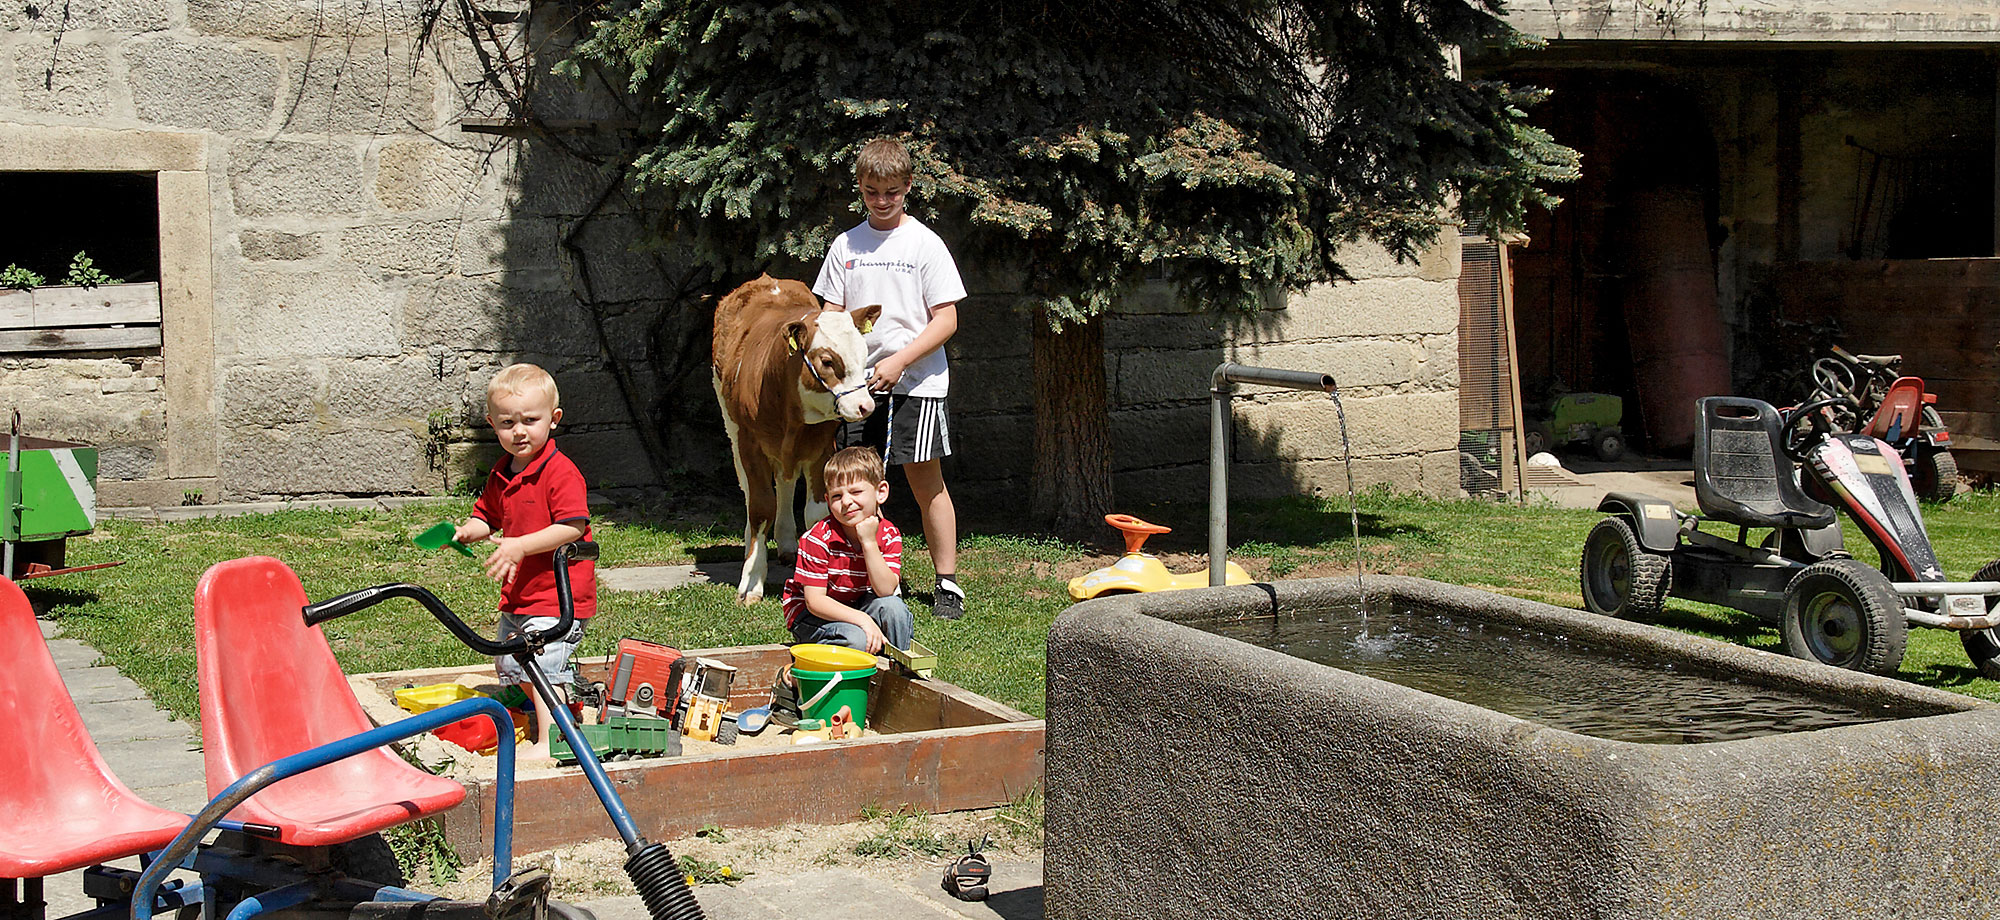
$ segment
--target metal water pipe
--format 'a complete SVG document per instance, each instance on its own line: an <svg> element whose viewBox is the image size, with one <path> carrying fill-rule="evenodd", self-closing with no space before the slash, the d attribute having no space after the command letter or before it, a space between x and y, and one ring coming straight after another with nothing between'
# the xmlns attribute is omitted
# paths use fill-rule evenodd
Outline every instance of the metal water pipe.
<svg viewBox="0 0 2000 920"><path fill-rule="evenodd" d="M1228 480L1228 403L1236 384L1251 384L1299 390L1314 390L1329 393L1335 391L1335 379L1329 374L1248 366L1225 362L1215 368L1211 382L1211 428L1208 572L1210 586L1220 586L1226 583Z"/></svg>

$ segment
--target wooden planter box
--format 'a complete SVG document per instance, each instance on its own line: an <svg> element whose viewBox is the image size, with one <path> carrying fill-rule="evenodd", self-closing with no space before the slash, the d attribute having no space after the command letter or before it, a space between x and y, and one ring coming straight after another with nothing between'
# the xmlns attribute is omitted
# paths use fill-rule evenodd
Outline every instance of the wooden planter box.
<svg viewBox="0 0 2000 920"><path fill-rule="evenodd" d="M0 290L0 353L68 351L101 351L155 349L162 347L160 286L157 282L107 284L89 288L70 286L43 286L28 291Z"/></svg>
<svg viewBox="0 0 2000 920"><path fill-rule="evenodd" d="M607 763L606 769L642 833L653 841L685 836L708 824L734 828L850 822L867 806L910 807L933 813L996 806L1013 800L1043 777L1044 721L940 680L914 678L889 668L877 672L868 704L868 727L881 735L805 746L723 747L690 744L681 757ZM579 768L556 766L517 773L514 851L522 854L616 834ZM491 854L494 762L426 735L412 746L419 760L467 783L467 801L444 817L446 836L466 859ZM764 703L778 670L791 661L787 646L769 645L687 651L738 667L728 710L737 711ZM404 686L455 682L469 674L491 675L491 665L351 675L348 682L378 725L407 715L394 706L393 693ZM584 680L606 680L609 660L597 657L578 664Z"/></svg>

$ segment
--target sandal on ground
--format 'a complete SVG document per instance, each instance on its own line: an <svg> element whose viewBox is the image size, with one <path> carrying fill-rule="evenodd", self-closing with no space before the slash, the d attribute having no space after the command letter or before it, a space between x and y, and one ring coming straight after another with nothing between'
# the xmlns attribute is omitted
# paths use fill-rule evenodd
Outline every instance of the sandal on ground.
<svg viewBox="0 0 2000 920"><path fill-rule="evenodd" d="M957 899L964 901L982 901L987 898L992 869L990 863L980 850L980 845L968 841L968 854L954 860L945 870L942 882L943 889Z"/></svg>

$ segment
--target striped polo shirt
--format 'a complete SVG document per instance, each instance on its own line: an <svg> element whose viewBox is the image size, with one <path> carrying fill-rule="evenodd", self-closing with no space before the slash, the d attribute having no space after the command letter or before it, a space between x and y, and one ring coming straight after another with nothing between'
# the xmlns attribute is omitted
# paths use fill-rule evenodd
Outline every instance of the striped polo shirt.
<svg viewBox="0 0 2000 920"><path fill-rule="evenodd" d="M818 522L800 539L795 571L785 584L782 595L787 628L793 627L807 611L804 588L808 586L824 587L831 599L852 607L872 594L864 558L859 549L848 541L832 518L828 517ZM877 532L877 543L891 572L900 577L903 540L900 531L892 522L883 517Z"/></svg>

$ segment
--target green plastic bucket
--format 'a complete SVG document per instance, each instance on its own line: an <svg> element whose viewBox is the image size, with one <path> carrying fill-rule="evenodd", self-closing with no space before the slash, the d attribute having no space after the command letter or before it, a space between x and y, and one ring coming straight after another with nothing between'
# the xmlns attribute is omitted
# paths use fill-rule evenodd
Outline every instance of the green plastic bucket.
<svg viewBox="0 0 2000 920"><path fill-rule="evenodd" d="M792 673L798 684L803 718L830 720L844 706L849 708L855 726L865 726L867 700L871 679L877 669L872 667L834 672L804 670L794 667Z"/></svg>

